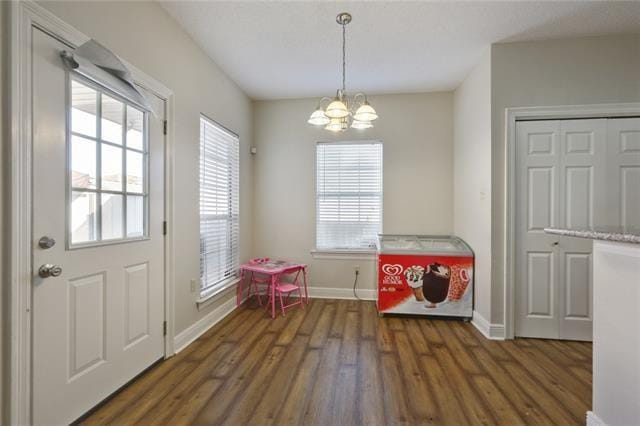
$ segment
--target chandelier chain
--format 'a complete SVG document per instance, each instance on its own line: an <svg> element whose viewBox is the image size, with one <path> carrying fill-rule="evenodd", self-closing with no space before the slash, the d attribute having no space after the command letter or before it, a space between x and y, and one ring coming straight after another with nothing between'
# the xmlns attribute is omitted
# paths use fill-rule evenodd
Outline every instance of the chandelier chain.
<svg viewBox="0 0 640 426"><path fill-rule="evenodd" d="M343 94L346 90L346 83L345 85L346 77L345 78L346 70L346 46L345 48L346 42L346 24L342 23L342 37L343 41L342 46L342 72L342 88Z"/></svg>

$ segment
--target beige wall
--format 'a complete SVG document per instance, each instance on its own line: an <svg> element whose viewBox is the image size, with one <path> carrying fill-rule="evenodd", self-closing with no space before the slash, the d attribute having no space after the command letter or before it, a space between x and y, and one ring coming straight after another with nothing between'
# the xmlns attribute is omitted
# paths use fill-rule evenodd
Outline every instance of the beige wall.
<svg viewBox="0 0 640 426"><path fill-rule="evenodd" d="M454 233L463 239L473 248L475 255L474 283L475 287L475 311L488 321L491 317L491 131L491 54L488 48L480 62L471 72L454 92L454 172L453 176L454 186Z"/></svg>
<svg viewBox="0 0 640 426"><path fill-rule="evenodd" d="M254 103L254 137L258 152L254 159L254 251L256 255L294 259L308 263L310 268L311 285L319 288L348 289L352 286L355 264L361 267L359 288L375 289L373 260L327 260L313 259L309 253L315 246L315 145L317 141L340 140L382 140L384 160L383 169L384 182L383 231L389 233L447 234L453 231L452 157L453 153L452 92L421 94L373 96L370 101L380 116L373 129L362 131L350 131L337 135L305 123L316 105L317 99L262 101Z"/></svg>
<svg viewBox="0 0 640 426"><path fill-rule="evenodd" d="M505 218L504 207L505 165L504 114L507 107L539 106L634 102L640 101L640 35L595 37L493 45L491 54L492 120L492 254L493 258L492 279L493 283L491 317L492 323L504 323L504 236Z"/></svg>
<svg viewBox="0 0 640 426"><path fill-rule="evenodd" d="M199 195L198 190L199 116L202 112L240 135L241 234L241 259L246 260L250 255L252 240L251 198L253 179L249 150L252 134L252 109L250 100L196 45L168 14L158 4L151 2L45 2L40 4L77 29L96 39L132 64L173 90L175 97L175 149L174 188L175 214L174 218L175 244L175 334L184 330L233 295L229 294L199 312L196 308L197 292L190 292L190 279L199 279Z"/></svg>

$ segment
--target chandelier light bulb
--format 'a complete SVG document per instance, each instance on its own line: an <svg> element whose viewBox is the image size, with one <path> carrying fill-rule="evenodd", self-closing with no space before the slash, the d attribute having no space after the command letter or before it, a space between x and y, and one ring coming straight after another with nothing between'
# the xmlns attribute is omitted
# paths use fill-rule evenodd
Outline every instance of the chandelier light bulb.
<svg viewBox="0 0 640 426"><path fill-rule="evenodd" d="M319 107L311 114L311 115L307 123L318 126L322 126L326 125L330 123L330 119L326 116L323 110Z"/></svg>
<svg viewBox="0 0 640 426"><path fill-rule="evenodd" d="M377 119L378 116L374 108L366 102L360 106L357 110L353 118L358 121L362 121L369 122Z"/></svg>
<svg viewBox="0 0 640 426"><path fill-rule="evenodd" d="M344 102L338 99L336 99L330 103L326 109L325 113L327 117L339 119L347 117L349 114L347 107Z"/></svg>
<svg viewBox="0 0 640 426"><path fill-rule="evenodd" d="M373 124L369 121L362 121L354 119L351 125L351 128L358 129L365 129L372 128Z"/></svg>

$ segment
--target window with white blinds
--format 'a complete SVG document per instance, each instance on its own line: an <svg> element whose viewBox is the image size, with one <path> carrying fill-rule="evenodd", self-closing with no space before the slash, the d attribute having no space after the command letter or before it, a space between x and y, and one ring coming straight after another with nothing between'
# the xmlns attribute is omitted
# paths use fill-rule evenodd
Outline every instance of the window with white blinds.
<svg viewBox="0 0 640 426"><path fill-rule="evenodd" d="M316 246L317 250L369 250L374 247L377 235L382 229L382 172L383 148L381 142L331 142L333 143L317 143L316 162Z"/></svg>
<svg viewBox="0 0 640 426"><path fill-rule="evenodd" d="M203 116L200 119L200 252L201 296L213 294L224 288L236 279L239 264L239 137Z"/></svg>

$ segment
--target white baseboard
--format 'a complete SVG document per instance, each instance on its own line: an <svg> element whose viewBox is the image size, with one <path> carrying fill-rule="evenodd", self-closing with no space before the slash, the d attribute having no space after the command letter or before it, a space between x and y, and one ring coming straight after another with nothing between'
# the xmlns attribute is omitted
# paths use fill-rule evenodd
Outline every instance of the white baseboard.
<svg viewBox="0 0 640 426"><path fill-rule="evenodd" d="M492 324L486 319L476 311L474 311L473 314L472 324L487 338L493 340L505 340L505 329L504 325L500 324Z"/></svg>
<svg viewBox="0 0 640 426"><path fill-rule="evenodd" d="M606 426L606 423L601 420L598 416L591 411L587 411L586 416L586 426Z"/></svg>
<svg viewBox="0 0 640 426"><path fill-rule="evenodd" d="M354 295L353 289L349 288L346 289L342 288L333 288L315 287L309 286L308 289L310 298L335 299L357 299ZM376 300L377 290L373 289L357 289L356 291L359 298L365 300Z"/></svg>
<svg viewBox="0 0 640 426"><path fill-rule="evenodd" d="M174 346L176 354L185 348L212 327L236 309L236 298L232 297L186 329L174 337Z"/></svg>

